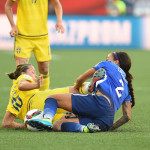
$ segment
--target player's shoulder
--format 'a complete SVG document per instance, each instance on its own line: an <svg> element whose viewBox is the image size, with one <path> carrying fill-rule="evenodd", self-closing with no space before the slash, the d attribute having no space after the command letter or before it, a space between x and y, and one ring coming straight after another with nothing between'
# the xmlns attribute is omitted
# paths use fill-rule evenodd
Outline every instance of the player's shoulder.
<svg viewBox="0 0 150 150"><path fill-rule="evenodd" d="M23 74L19 76L17 80L18 81L24 80L33 81L32 77L26 74Z"/></svg>
<svg viewBox="0 0 150 150"><path fill-rule="evenodd" d="M114 64L112 61L108 61L107 60L99 62L105 64L111 64L109 65Z"/></svg>
<svg viewBox="0 0 150 150"><path fill-rule="evenodd" d="M110 61L102 61L101 64L105 65L103 66L112 67L118 67L114 62Z"/></svg>

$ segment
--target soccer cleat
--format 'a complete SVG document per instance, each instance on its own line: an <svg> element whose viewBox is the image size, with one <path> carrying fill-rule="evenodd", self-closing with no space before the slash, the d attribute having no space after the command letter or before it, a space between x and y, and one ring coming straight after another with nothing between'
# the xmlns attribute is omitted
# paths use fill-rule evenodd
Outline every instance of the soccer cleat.
<svg viewBox="0 0 150 150"><path fill-rule="evenodd" d="M95 85L96 82L101 79L105 76L106 70L102 68L98 69L94 74L92 80L89 85L88 90L88 91L92 93L94 91Z"/></svg>
<svg viewBox="0 0 150 150"><path fill-rule="evenodd" d="M102 131L101 130L98 125L96 125L93 123L89 123L87 124L87 128L88 128L90 133L98 132Z"/></svg>
<svg viewBox="0 0 150 150"><path fill-rule="evenodd" d="M38 129L43 130L52 131L53 128L53 124L48 120L50 119L42 119L44 120L38 119L30 119L29 121L28 119L28 124L33 127Z"/></svg>

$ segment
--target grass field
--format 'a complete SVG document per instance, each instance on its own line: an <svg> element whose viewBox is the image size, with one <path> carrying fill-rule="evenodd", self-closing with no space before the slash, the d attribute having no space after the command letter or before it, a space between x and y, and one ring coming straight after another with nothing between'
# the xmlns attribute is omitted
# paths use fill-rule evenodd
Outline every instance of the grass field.
<svg viewBox="0 0 150 150"><path fill-rule="evenodd" d="M135 78L133 83L135 91L136 105L132 110L132 114L131 121L125 125L113 132L95 133L91 134L75 133L68 133L46 132L31 132L27 130L3 129L1 127L2 122L8 102L9 96L9 91L12 83L5 74L7 72L12 72L15 68L15 64L13 55L13 51L0 51L0 97L1 95L0 102L0 150L41 150L95 150L99 149L104 150L150 150L150 84L150 52L146 51L137 51L127 51L130 56L132 60L132 65L131 72ZM51 88L73 85L77 77L82 73L93 66L100 61L106 59L107 54L112 51L84 50L76 50L68 51L62 50L52 51L53 59L50 66ZM32 55L30 63L31 63L35 66L37 71L37 65L35 60ZM116 115L115 120L121 116L121 110L119 110Z"/></svg>

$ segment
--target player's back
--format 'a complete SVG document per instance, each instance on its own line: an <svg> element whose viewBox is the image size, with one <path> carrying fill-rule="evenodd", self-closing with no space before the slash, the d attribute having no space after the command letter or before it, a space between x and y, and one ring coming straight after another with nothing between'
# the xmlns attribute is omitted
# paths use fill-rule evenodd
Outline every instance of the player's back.
<svg viewBox="0 0 150 150"><path fill-rule="evenodd" d="M127 100L131 100L129 93L128 84L126 80L126 75L124 71L119 67L117 65L110 61L105 61L99 66L105 69L106 71L105 77L101 80L99 80L96 84L97 88L105 95L109 98L114 105L115 111L115 112L119 109L123 102Z"/></svg>

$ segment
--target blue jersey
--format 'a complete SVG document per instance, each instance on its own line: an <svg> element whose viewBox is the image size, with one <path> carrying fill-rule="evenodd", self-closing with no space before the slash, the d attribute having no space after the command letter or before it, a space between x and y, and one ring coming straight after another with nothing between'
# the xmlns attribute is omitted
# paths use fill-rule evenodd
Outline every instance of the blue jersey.
<svg viewBox="0 0 150 150"><path fill-rule="evenodd" d="M106 70L106 74L105 74L104 78L96 82L96 86L95 90L99 89L98 90L100 91L110 99L114 106L115 112L118 110L124 101L131 101L131 96L130 98L129 92L128 83L126 79L126 75L124 71L121 68L111 61L104 61L99 63L94 67L97 71L100 68L104 68Z"/></svg>

